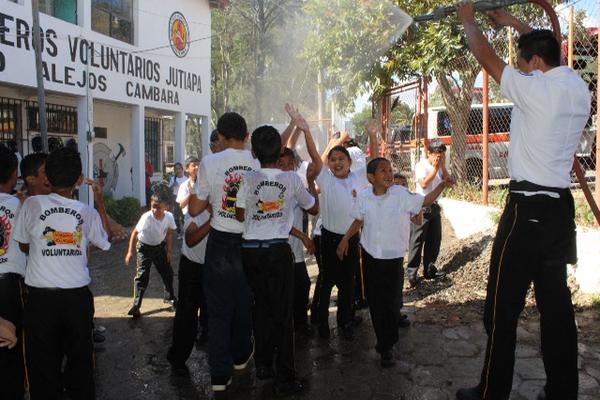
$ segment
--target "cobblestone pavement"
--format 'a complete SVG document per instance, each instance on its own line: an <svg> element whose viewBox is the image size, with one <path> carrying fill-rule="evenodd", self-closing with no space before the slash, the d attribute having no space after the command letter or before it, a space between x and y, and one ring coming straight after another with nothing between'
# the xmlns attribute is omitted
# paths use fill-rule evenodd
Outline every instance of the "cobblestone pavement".
<svg viewBox="0 0 600 400"><path fill-rule="evenodd" d="M294 398L317 399L391 399L437 400L454 399L456 388L475 385L480 372L485 344L485 336L480 317L463 319L459 318L422 319L409 294L406 310L413 322L410 328L400 330L400 339L395 350L397 366L385 370L380 367L378 354L374 351L375 339L367 309L358 312L365 320L358 328L354 342L345 341L334 332L329 342L316 337L309 338L299 335L296 339L296 363L298 374L307 384L307 390ZM118 243L108 254L93 250L91 265L93 280L92 288L96 297L96 324L106 326L106 342L97 345L96 366L98 399L202 399L213 398L236 399L272 399L272 383L255 380L253 362L246 371L233 375L233 382L227 392L215 396L211 391L206 348L195 349L187 363L192 373L188 379L173 376L165 356L171 337L173 315L162 303L162 289L157 271L152 272L151 283L142 307L143 318L133 321L125 315L131 304L132 284L135 267L123 267L122 259L126 250L126 243ZM512 400L534 399L544 383L545 375L539 349L538 318L534 316L522 319L518 332L518 342ZM600 399L600 350L598 317L591 317L580 330L597 330L593 335L580 335L580 400ZM316 268L312 263L309 268L314 282ZM336 325L331 312L331 327Z"/></svg>

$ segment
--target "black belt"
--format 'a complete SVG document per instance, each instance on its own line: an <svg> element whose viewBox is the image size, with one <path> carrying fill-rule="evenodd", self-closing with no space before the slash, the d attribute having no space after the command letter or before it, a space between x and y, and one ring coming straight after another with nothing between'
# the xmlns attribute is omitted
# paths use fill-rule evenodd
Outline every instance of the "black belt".
<svg viewBox="0 0 600 400"><path fill-rule="evenodd" d="M27 288L29 292L37 292L41 293L50 292L69 291L74 292L86 290L89 290L87 286L80 287L74 288L68 288L46 287L39 287L29 286L28 284Z"/></svg>
<svg viewBox="0 0 600 400"><path fill-rule="evenodd" d="M242 248L268 248L275 245L282 244L288 244L288 239L270 239L268 240L245 240L242 244Z"/></svg>
<svg viewBox="0 0 600 400"><path fill-rule="evenodd" d="M8 273L0 273L0 280L19 280L23 278L21 274L10 272Z"/></svg>
<svg viewBox="0 0 600 400"><path fill-rule="evenodd" d="M140 241L139 242L141 246L143 246L151 248L158 248L165 245L167 244L164 242L159 243L161 244L155 245L151 245L144 243Z"/></svg>
<svg viewBox="0 0 600 400"><path fill-rule="evenodd" d="M519 191L534 192L543 191L555 193L562 197L570 192L570 188L559 188L539 185L525 180L521 181L517 181L511 180L509 184L509 191L512 192Z"/></svg>

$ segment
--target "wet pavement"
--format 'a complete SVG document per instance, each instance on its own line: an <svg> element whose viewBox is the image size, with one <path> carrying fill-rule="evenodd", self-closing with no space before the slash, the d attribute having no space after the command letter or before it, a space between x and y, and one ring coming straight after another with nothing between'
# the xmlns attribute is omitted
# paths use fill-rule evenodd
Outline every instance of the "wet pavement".
<svg viewBox="0 0 600 400"><path fill-rule="evenodd" d="M298 375L306 384L306 391L291 398L314 399L391 399L438 400L453 399L457 388L476 385L485 351L485 335L480 317L454 318L440 314L439 320L425 315L408 294L406 311L413 323L411 327L400 330L400 339L395 349L396 366L388 369L380 368L378 354L374 351L375 339L367 309L358 311L365 321L357 328L355 341L349 342L340 337L334 328L331 340L296 335L296 364ZM183 378L172 375L165 355L171 340L173 315L162 301L162 286L158 274L153 269L140 320L133 320L126 316L131 301L134 266L124 267L121 260L126 250L126 243L118 243L107 253L93 250L91 262L96 309L96 324L106 326L106 342L97 345L96 360L96 385L99 399L205 399L212 398L235 399L273 399L272 382L255 380L252 361L245 371L234 374L232 384L225 393L214 395L210 388L210 374L208 369L206 347L195 348L187 364L192 376ZM539 349L539 326L534 312L520 322L512 400L534 399L546 380ZM600 351L598 318L594 317L579 324L582 331L596 330L596 335L580 335L580 400L600 399ZM313 283L317 267L310 263L309 270ZM330 326L335 327L334 311L330 316ZM174 258L175 272L178 258L177 252ZM461 312L454 308L450 312Z"/></svg>

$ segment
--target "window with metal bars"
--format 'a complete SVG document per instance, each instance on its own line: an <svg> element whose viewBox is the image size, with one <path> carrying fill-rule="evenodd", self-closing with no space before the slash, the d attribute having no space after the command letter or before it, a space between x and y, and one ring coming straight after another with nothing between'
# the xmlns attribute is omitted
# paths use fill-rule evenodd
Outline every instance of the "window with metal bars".
<svg viewBox="0 0 600 400"><path fill-rule="evenodd" d="M21 145L22 138L21 109L22 103L20 100L8 98L0 97L0 143L6 143L10 141L14 141L17 143L17 147L22 151L22 143Z"/></svg>
<svg viewBox="0 0 600 400"><path fill-rule="evenodd" d="M161 118L154 118L146 117L144 127L144 140L145 150L153 166L155 172L162 171L162 166L160 156L162 146L161 139Z"/></svg>
<svg viewBox="0 0 600 400"><path fill-rule="evenodd" d="M51 133L57 133L71 135L77 135L77 111L76 107L52 104L46 104L47 126L47 130ZM27 127L28 131L39 131L39 107L37 102L31 102L26 102L27 114Z"/></svg>

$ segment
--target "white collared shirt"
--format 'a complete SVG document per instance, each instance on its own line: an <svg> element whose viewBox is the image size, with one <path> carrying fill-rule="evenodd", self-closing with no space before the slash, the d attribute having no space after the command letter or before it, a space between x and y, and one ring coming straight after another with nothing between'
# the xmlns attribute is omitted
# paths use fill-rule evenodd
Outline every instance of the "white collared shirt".
<svg viewBox="0 0 600 400"><path fill-rule="evenodd" d="M87 263L87 248L90 243L103 250L108 250L110 246L99 215L95 209L81 202L53 193L49 195L32 196L25 201L18 215L14 238L18 243L29 244L29 254L25 277L25 283L30 286L42 288L76 288L83 287L89 284L91 280Z"/></svg>
<svg viewBox="0 0 600 400"><path fill-rule="evenodd" d="M237 207L245 209L245 217L243 239L251 240L288 239L294 220L294 208L296 204L305 210L314 207L315 199L306 189L297 173L292 171L284 172L278 169L264 168L257 171L247 172L245 176L237 196Z"/></svg>
<svg viewBox="0 0 600 400"><path fill-rule="evenodd" d="M443 181L441 167L438 171L431 182L424 188L420 185L419 180L420 180L428 176L429 174L434 168L429 162L428 158L422 158L415 166L415 177L416 187L415 192L424 196L431 192Z"/></svg>
<svg viewBox="0 0 600 400"><path fill-rule="evenodd" d="M182 246L181 253L190 260L195 263L204 264L205 259L206 245L208 233L199 243L192 247L189 247L184 239ZM190 217L188 214L185 218L183 231L184 233L193 222L198 229L207 222L210 218L210 213L205 209L204 211L195 217Z"/></svg>
<svg viewBox="0 0 600 400"><path fill-rule="evenodd" d="M20 200L16 196L5 193L0 193L0 273L15 273L25 276L26 258L24 253L20 251L18 244L14 239L14 232L16 228L16 222L21 206Z"/></svg>
<svg viewBox="0 0 600 400"><path fill-rule="evenodd" d="M189 195L190 195L189 178L184 181L184 182L180 184L177 194L176 198L176 202L180 205L184 200L188 199ZM187 215L188 211L188 206L186 206L181 209L184 216Z"/></svg>
<svg viewBox="0 0 600 400"><path fill-rule="evenodd" d="M582 132L590 116L590 94L587 84L571 69L565 66L555 67L545 73L538 71L526 75L508 64L504 69L501 79L501 94L514 103L512 114L508 161L510 178L519 182L525 180L538 185L560 188L570 187L571 179L570 174L576 149L579 143Z"/></svg>
<svg viewBox="0 0 600 400"><path fill-rule="evenodd" d="M420 212L424 199L422 195L409 192L406 188L394 185L387 190L386 194L378 196L373 193L372 188L367 188L360 192L353 210L353 218L364 221L360 241L361 245L374 259L392 259L401 258L405 256L409 238L409 230L406 224L407 213L416 214Z"/></svg>
<svg viewBox="0 0 600 400"><path fill-rule="evenodd" d="M249 151L229 148L221 152L205 156L199 168L198 178L194 187L194 191L201 200L209 200L213 210L213 215L211 221L211 227L222 232L237 233L243 233L244 225L235 218L235 211L238 191L242 182L244 174L249 171L258 170L260 166L258 160L254 159Z"/></svg>
<svg viewBox="0 0 600 400"><path fill-rule="evenodd" d="M351 215L357 194L369 185L367 179L365 169L350 172L347 178L344 179L336 178L327 166L324 165L316 180L320 190L322 202L320 203L321 213L322 227L327 230L337 234L344 235L354 220Z"/></svg>
<svg viewBox="0 0 600 400"><path fill-rule="evenodd" d="M140 218L135 228L138 233L138 239L141 243L152 246L157 246L163 242L169 229L173 230L177 229L175 221L172 213L166 210L163 217L161 220L156 219L151 211L146 211Z"/></svg>

